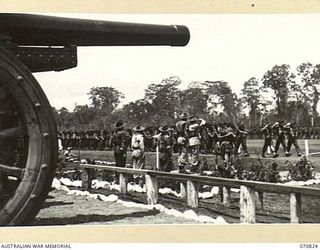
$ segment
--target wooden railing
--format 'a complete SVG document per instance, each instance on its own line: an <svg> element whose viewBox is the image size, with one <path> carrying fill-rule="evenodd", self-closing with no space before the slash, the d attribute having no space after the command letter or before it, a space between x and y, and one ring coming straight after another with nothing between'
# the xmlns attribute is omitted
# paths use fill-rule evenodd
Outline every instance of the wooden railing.
<svg viewBox="0 0 320 250"><path fill-rule="evenodd" d="M308 196L320 197L320 189L313 188L270 183L253 181L249 181L215 177L188 174L172 173L148 170L140 170L129 168L122 168L109 166L82 164L79 165L83 169L82 176L82 186L87 189L91 188L92 176L93 171L98 169L115 172L119 173L119 179L120 193L125 194L127 193L127 175L144 175L145 177L147 200L148 204L155 205L158 201L158 179L167 179L177 181L181 183L181 198L186 198L189 207L194 208L198 206L198 192L199 184L205 184L213 186L218 186L222 188L223 205L230 206L231 188L240 188L240 223L256 223L256 206L258 205L263 209L263 192L285 194L290 195L290 219L291 223L298 223L302 222L301 217L301 204L302 206L301 195Z"/></svg>

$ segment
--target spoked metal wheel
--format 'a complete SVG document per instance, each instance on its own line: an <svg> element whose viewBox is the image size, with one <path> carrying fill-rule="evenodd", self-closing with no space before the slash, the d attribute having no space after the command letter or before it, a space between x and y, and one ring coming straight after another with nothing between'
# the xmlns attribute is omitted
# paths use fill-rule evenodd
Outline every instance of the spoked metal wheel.
<svg viewBox="0 0 320 250"><path fill-rule="evenodd" d="M40 209L50 189L55 170L57 158L57 140L55 119L50 105L39 85L28 69L19 60L2 48L0 48L0 225L25 225L31 223L34 218Z"/></svg>

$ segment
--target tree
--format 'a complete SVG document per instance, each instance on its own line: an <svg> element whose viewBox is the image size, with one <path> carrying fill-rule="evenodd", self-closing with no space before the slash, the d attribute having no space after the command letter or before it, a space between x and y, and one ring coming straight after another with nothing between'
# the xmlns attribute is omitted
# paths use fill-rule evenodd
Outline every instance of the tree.
<svg viewBox="0 0 320 250"><path fill-rule="evenodd" d="M163 118L163 121L170 123L175 117L177 106L179 99L180 89L179 91L178 87L181 83L180 77L170 77L162 80L160 84L153 84L149 85L145 91L145 98L148 102L152 104L154 111L158 113L159 116Z"/></svg>
<svg viewBox="0 0 320 250"><path fill-rule="evenodd" d="M91 96L88 98L91 99L93 107L99 109L103 109L107 112L111 113L120 103L124 96L121 92L112 87L92 87L87 95Z"/></svg>
<svg viewBox="0 0 320 250"><path fill-rule="evenodd" d="M278 115L278 118L282 118L286 119L287 117L286 108L286 104L289 91L289 87L291 83L293 83L295 76L295 75L290 72L290 66L288 65L284 64L280 66L276 65L270 70L265 73L262 80L263 88L265 90L269 89L273 90L275 95L274 98L276 102L277 111Z"/></svg>
<svg viewBox="0 0 320 250"><path fill-rule="evenodd" d="M202 115L207 113L207 108L208 96L205 90L199 87L191 87L193 88L188 88L185 90L181 91L179 98L179 104L180 109L181 109L179 113L184 112L188 112L189 114L193 114Z"/></svg>
<svg viewBox="0 0 320 250"><path fill-rule="evenodd" d="M77 105L74 109L74 113L73 111L76 120L79 125L88 125L94 120L96 115L97 115L97 111L94 107L90 107L87 105Z"/></svg>
<svg viewBox="0 0 320 250"><path fill-rule="evenodd" d="M69 112L67 108L63 107L61 109L57 110L58 115L58 119L57 123L60 130L69 130L73 128L74 126L74 116L72 112Z"/></svg>
<svg viewBox="0 0 320 250"><path fill-rule="evenodd" d="M318 64L314 66L309 62L307 63L303 63L297 67L298 74L301 78L302 82L302 91L305 95L305 99L311 103L312 114L315 119L319 116L317 109L320 97L320 91L319 93L318 87L320 84L320 64Z"/></svg>
<svg viewBox="0 0 320 250"><path fill-rule="evenodd" d="M236 118L240 115L241 111L241 101L239 100L238 99L236 94L232 92L230 85L227 82L223 81L218 81L210 82L212 81L207 81L203 84L207 87L206 89L209 99L208 99L212 105L213 110L214 109L218 109L218 105L222 106L223 111L227 114L228 120L233 122L234 123L236 122Z"/></svg>
<svg viewBox="0 0 320 250"><path fill-rule="evenodd" d="M258 108L261 103L261 95L260 91L259 82L256 78L252 77L243 84L242 95L242 100L244 104L245 102L246 107L249 108L249 115L250 127L255 126L256 126L257 122L257 116Z"/></svg>
<svg viewBox="0 0 320 250"><path fill-rule="evenodd" d="M129 104L124 105L124 106L121 111L121 112L125 118L129 121L129 124L133 126L139 123L142 124L147 124L151 122L150 117L152 117L154 113L154 108L150 103L143 99L141 99L134 102L130 102Z"/></svg>

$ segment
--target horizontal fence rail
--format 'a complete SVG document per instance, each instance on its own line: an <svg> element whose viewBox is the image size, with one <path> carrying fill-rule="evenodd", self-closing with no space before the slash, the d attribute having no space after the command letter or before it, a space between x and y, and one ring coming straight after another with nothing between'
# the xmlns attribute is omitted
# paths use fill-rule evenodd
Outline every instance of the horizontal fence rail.
<svg viewBox="0 0 320 250"><path fill-rule="evenodd" d="M271 183L262 182L231 179L218 177L202 176L190 174L185 174L147 170L98 165L84 164L80 164L80 168L84 170L82 175L83 185L84 188L90 188L92 179L92 171L100 169L102 170L120 173L119 177L120 193L125 194L127 193L127 180L126 175L144 175L145 177L147 198L148 204L155 205L158 201L158 179L167 179L177 181L181 183L180 186L181 198L186 198L188 206L194 208L198 206L198 192L199 184L205 184L213 186L218 186L222 188L222 201L225 206L230 206L231 188L236 188L240 189L240 223L255 223L255 214L256 206L258 205L263 209L263 192L285 194L290 195L290 219L291 223L301 223L301 195L307 196L320 197L320 189Z"/></svg>

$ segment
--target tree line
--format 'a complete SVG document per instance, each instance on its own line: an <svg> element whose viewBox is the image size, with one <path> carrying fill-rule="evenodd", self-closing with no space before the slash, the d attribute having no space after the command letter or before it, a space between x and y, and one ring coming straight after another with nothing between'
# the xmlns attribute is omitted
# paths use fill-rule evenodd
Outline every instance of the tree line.
<svg viewBox="0 0 320 250"><path fill-rule="evenodd" d="M59 130L71 131L102 130L111 130L114 123L120 119L124 120L129 128L139 124L147 126L157 126L163 123L174 124L181 113L186 112L203 118L212 123L236 123L241 120L250 128L260 127L263 123L279 120L295 121L301 126L318 126L320 121L317 109L320 96L318 88L320 81L320 64L314 64L306 62L293 69L288 64L276 65L269 70L260 78L252 77L243 83L240 95L235 93L228 82L222 80L214 81L196 81L190 82L186 89L181 89L182 80L177 76L171 76L158 83L149 84L145 90L144 98L129 103L119 108L119 106L125 95L113 87L92 87L87 94L92 102L88 105L77 105L72 112L65 108L57 109L53 107Z"/></svg>

